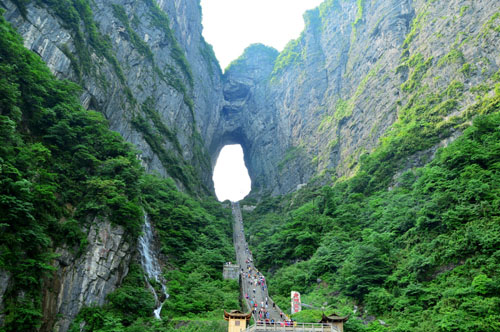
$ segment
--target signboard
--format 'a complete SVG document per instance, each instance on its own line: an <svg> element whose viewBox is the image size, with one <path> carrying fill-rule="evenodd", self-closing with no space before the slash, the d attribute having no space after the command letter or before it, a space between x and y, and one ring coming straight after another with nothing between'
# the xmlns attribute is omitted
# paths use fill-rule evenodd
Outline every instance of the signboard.
<svg viewBox="0 0 500 332"><path fill-rule="evenodd" d="M295 291L292 291L291 294L291 314L293 314L301 311L301 304L300 293Z"/></svg>

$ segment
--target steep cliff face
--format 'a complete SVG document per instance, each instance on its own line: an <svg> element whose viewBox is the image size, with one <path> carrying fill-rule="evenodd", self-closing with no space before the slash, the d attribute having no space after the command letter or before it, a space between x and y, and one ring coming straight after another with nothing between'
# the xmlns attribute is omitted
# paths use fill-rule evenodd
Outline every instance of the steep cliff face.
<svg viewBox="0 0 500 332"><path fill-rule="evenodd" d="M201 35L201 11L198 1L146 1L74 1L62 7L51 1L0 1L0 7L6 10L4 15L23 37L25 47L37 53L58 78L75 81L83 87L80 98L83 107L103 112L111 127L141 151L139 157L147 171L174 178L178 187L195 195L202 195L213 191L211 163L204 145L211 140L219 120L218 110L222 101L222 87L221 72L212 50ZM43 324L40 331L65 331L83 306L103 305L107 295L117 288L126 274L131 258L136 252L136 243L129 243L131 236L121 228L106 221L96 220L82 231L88 234L86 247L78 254L66 247L54 249L59 258L53 260L54 273L44 280L42 303ZM10 273L0 270L0 309L3 313L5 291L11 283ZM0 315L0 326L5 323Z"/></svg>
<svg viewBox="0 0 500 332"><path fill-rule="evenodd" d="M127 273L130 260L134 252L135 246L131 246L126 240L124 228L117 226L112 226L109 221L95 220L89 228L87 240L88 244L80 257L67 248L59 248L56 252L59 256L54 263L55 271L44 287L44 292L42 308L44 321L40 331L67 331L73 320L83 306L103 305L107 295L113 292Z"/></svg>
<svg viewBox="0 0 500 332"><path fill-rule="evenodd" d="M382 1L324 1L320 7L305 14L306 28L300 38L289 43L266 73L255 70L254 58L263 57L267 50L261 47L252 47L225 74L225 91L249 91L243 104L239 93L224 93L227 104L222 112L234 111L231 116L241 118L246 138L241 140L250 152L247 163L255 186L253 190L281 194L295 190L299 184L307 182L317 175L324 175L323 180L351 175L356 171L360 155L372 151L395 122L404 127L411 121L417 126L426 126L427 116L416 110L416 106L434 108L433 125L441 127L426 138L433 144L412 148L401 162L402 166L411 167L426 161L438 146L448 143L447 138L456 136L453 121L471 105L494 86L492 77L498 70L500 63L497 53L491 45L499 45L498 18L499 3L494 1ZM235 124L223 122L221 132L228 133L234 132ZM265 62L263 68L269 68L269 62ZM420 149L425 152L415 155Z"/></svg>
<svg viewBox="0 0 500 332"><path fill-rule="evenodd" d="M78 82L84 87L80 100L85 107L101 111L109 121L111 129L118 132L141 151L141 157L147 170L174 177L179 186L187 190L212 190L210 162L204 148L204 142L209 142L219 118L217 110L222 100L221 72L212 50L201 35L201 10L198 1L163 1L156 3L150 0L138 1L103 1L83 2L68 8L61 8L48 1L32 1L25 5L21 2L1 1L0 5L6 9L5 17L11 22L23 37L25 46L39 54L57 76Z"/></svg>

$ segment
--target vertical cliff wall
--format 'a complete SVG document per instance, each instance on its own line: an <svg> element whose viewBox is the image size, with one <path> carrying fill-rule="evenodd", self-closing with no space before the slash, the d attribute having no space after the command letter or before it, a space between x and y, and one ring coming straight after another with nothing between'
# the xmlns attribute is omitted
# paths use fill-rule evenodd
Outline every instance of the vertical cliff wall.
<svg viewBox="0 0 500 332"><path fill-rule="evenodd" d="M210 141L219 118L218 112L222 99L221 72L210 45L205 42L201 34L201 9L198 1L144 1L85 1L66 6L59 6L50 1L1 1L0 5L7 10L5 16L23 37L25 46L39 54L57 77L73 80L83 86L81 101L84 106L102 112L109 121L111 129L118 132L141 151L140 157L148 170L158 172L164 176L172 176L184 190L212 192L211 163L204 147L205 143Z"/></svg>
<svg viewBox="0 0 500 332"><path fill-rule="evenodd" d="M58 78L70 80L82 85L80 99L83 106L101 112L109 122L110 129L118 132L138 149L138 157L147 171L174 178L178 187L195 196L202 196L213 192L211 162L205 146L214 134L222 101L222 86L221 71L211 48L201 37L201 10L198 1L135 1L0 1L0 8L5 10L4 15L22 36L25 47L37 53ZM65 331L83 306L103 305L107 295L115 290L127 273L132 256L136 253L136 243L130 243L131 236L122 228L105 219L91 222L82 230L87 234L87 244L77 254L73 248L53 248L59 257L52 262L55 271L44 280L42 307L43 321L39 331ZM0 311L4 309L4 294L12 282L10 273L0 270ZM0 313L0 325L5 324Z"/></svg>
<svg viewBox="0 0 500 332"><path fill-rule="evenodd" d="M493 88L500 61L493 45L499 45L498 16L500 5L497 1L391 1L345 1L329 0L304 15L306 27L301 36L289 44L274 61L268 56L270 51L260 46L249 48L242 57L233 63L224 75L224 94L227 105L221 111L230 121L221 123L220 131L225 135L242 132L237 135L247 151L247 162L254 185L254 192L281 194L295 190L299 184L306 183L318 175L322 182L350 175L357 171L359 157L377 147L390 128L403 128L413 131L408 125L432 128L415 134L429 143L409 148L409 142L400 150L408 150L400 159L401 168L414 166L429 160L437 147L459 134L456 121L478 99ZM424 114L423 108L434 110L432 114Z"/></svg>

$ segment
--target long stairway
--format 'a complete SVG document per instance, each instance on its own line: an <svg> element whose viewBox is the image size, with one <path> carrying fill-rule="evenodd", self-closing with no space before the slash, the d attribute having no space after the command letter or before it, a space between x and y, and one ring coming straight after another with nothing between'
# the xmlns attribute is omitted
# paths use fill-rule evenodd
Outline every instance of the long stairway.
<svg viewBox="0 0 500 332"><path fill-rule="evenodd" d="M249 308L256 306L251 306L251 301L258 304L253 316L256 322L267 318L265 312L261 318L259 313L261 309L269 313L269 320L274 320L274 322L280 322L286 319L285 315L280 316L281 310L272 300L268 294L267 283L264 278L264 283L257 284L264 276L255 268L252 255L245 240L242 217L239 203L232 203L232 211L234 219L234 237L233 239L236 251L237 261L241 268L240 270L243 296L248 295L247 303ZM266 298L267 300L267 309L266 306Z"/></svg>

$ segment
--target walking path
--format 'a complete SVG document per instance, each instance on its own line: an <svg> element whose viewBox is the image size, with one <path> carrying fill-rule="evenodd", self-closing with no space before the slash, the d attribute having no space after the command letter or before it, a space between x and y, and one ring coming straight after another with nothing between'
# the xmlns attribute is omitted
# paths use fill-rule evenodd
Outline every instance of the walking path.
<svg viewBox="0 0 500 332"><path fill-rule="evenodd" d="M246 299L249 308L253 308L253 316L256 322L267 319L277 322L283 321L287 318L281 310L272 300L269 296L267 286L267 282L264 276L254 266L252 254L245 239L241 212L239 203L232 203L232 209L234 220L234 234L233 239L235 247L237 260L240 267L241 278L243 295Z"/></svg>

